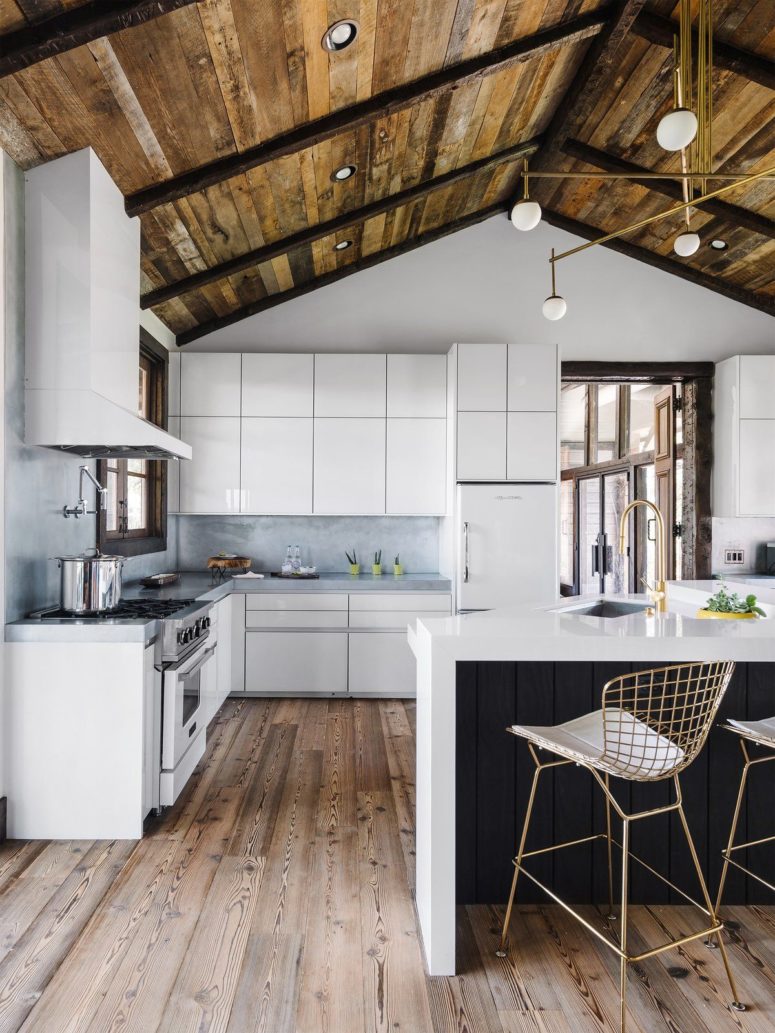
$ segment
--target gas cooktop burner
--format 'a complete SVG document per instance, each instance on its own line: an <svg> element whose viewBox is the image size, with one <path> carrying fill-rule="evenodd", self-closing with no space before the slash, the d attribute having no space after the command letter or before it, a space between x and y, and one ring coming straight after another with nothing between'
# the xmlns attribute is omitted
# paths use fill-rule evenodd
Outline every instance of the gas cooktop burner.
<svg viewBox="0 0 775 1033"><path fill-rule="evenodd" d="M34 612L28 615L32 618L37 619L92 621L115 620L128 620L143 619L147 620L164 619L193 604L195 599L163 600L135 599L137 600L123 600L118 607L100 614L76 615L57 608L53 608Z"/></svg>

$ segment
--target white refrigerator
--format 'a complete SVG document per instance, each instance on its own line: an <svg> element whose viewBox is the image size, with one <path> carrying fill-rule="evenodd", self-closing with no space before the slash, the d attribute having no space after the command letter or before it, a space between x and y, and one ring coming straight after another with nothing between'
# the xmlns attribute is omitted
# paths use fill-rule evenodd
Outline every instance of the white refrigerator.
<svg viewBox="0 0 775 1033"><path fill-rule="evenodd" d="M457 488L456 521L456 605L458 612L489 609L527 602L539 605L552 602L558 595L558 488L556 484L512 483L505 484L459 484Z"/></svg>

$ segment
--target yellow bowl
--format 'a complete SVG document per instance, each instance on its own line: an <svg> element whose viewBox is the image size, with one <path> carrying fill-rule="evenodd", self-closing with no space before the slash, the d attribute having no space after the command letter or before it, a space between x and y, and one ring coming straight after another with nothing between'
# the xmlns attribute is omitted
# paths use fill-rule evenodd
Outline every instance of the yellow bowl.
<svg viewBox="0 0 775 1033"><path fill-rule="evenodd" d="M706 609L698 609L696 616L700 619L719 619L728 620L755 619L759 616L751 612L725 612L713 611Z"/></svg>

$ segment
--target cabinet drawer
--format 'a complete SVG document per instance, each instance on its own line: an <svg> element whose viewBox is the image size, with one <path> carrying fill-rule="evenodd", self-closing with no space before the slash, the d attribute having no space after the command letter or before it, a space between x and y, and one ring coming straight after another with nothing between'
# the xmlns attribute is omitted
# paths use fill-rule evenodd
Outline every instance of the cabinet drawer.
<svg viewBox="0 0 775 1033"><path fill-rule="evenodd" d="M351 634L349 638L349 690L351 695L368 695L401 696L414 695L416 690L416 668L415 659L407 640L405 632Z"/></svg>
<svg viewBox="0 0 775 1033"><path fill-rule="evenodd" d="M268 629L277 628L347 628L348 615L346 610L291 610L249 610L246 615L246 628L251 629L264 628Z"/></svg>
<svg viewBox="0 0 775 1033"><path fill-rule="evenodd" d="M450 610L451 596L446 593L398 592L378 593L374 592L350 594L350 609L351 613L355 611L442 611L447 614Z"/></svg>
<svg viewBox="0 0 775 1033"><path fill-rule="evenodd" d="M246 595L246 610L341 610L348 611L348 598L347 594L324 593L295 592L291 593L255 593Z"/></svg>
<svg viewBox="0 0 775 1033"><path fill-rule="evenodd" d="M350 628L366 628L399 629L405 631L408 624L413 623L418 619L432 619L446 616L448 611L444 612L433 610L428 611L408 610L399 610L395 611L367 611L350 613Z"/></svg>
<svg viewBox="0 0 775 1033"><path fill-rule="evenodd" d="M246 691L270 694L277 693L315 693L324 694L343 693L347 691L348 635L344 632L251 631L246 634Z"/></svg>

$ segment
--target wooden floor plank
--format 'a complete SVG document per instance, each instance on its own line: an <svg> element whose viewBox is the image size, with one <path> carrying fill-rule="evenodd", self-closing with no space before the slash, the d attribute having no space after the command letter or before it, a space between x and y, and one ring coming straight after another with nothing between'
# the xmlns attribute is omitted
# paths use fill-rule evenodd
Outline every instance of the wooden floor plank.
<svg viewBox="0 0 775 1033"><path fill-rule="evenodd" d="M425 977L414 905L415 708L411 700L229 699L208 730L207 751L177 804L149 822L141 843L16 843L0 847L0 1033L438 1033L610 1033L618 1028L618 963L615 956L557 906L523 905L513 913L508 958L495 957L503 905L460 907L457 916L459 974L449 979ZM748 1012L729 1012L729 995L720 956L697 941L633 967L628 981L629 1033L770 1033L775 1026L775 907L727 908L729 953ZM683 907L632 908L631 944L638 949L697 926L698 917Z"/></svg>

